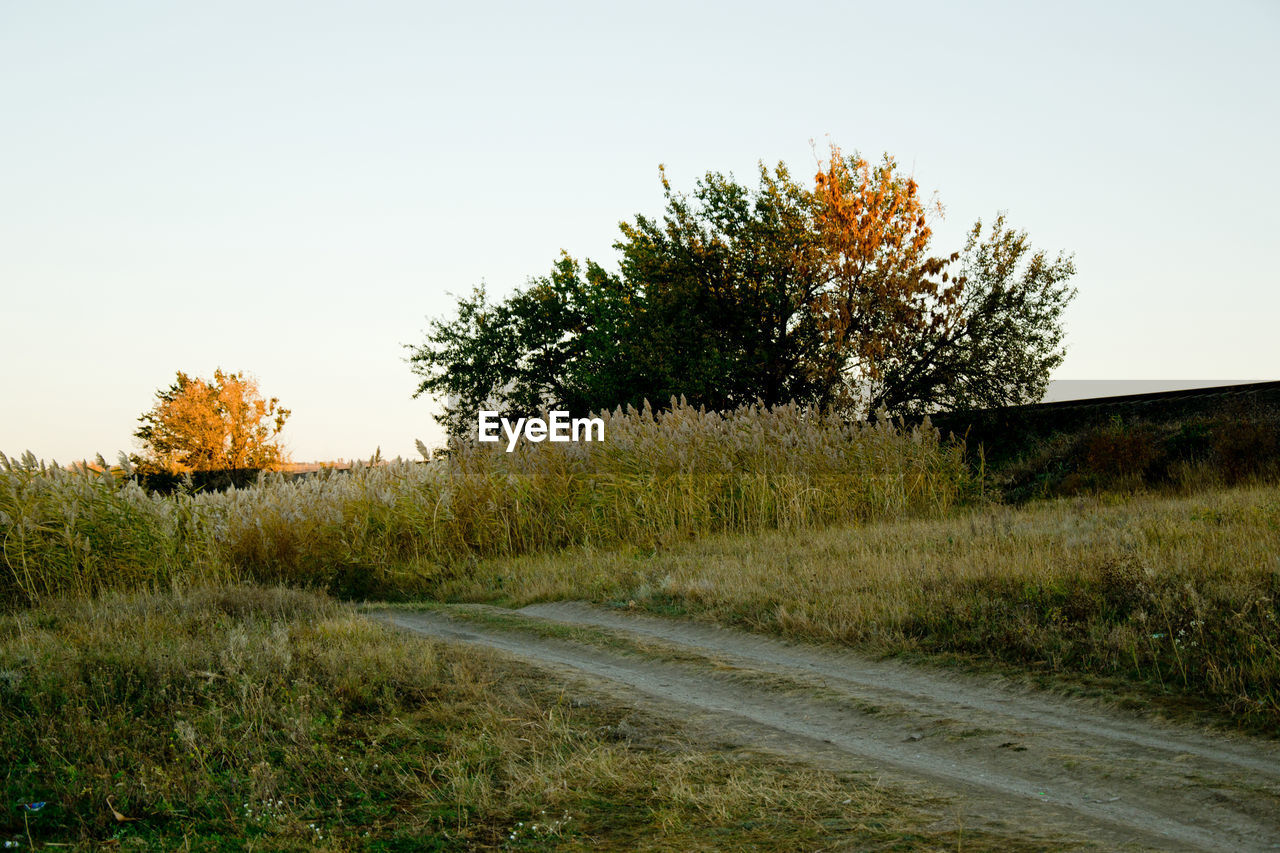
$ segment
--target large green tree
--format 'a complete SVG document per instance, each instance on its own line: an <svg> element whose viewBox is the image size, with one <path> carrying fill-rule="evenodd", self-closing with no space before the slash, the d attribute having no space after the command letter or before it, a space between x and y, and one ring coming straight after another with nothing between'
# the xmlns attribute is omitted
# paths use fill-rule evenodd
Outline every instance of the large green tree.
<svg viewBox="0 0 1280 853"><path fill-rule="evenodd" d="M1063 361L1061 314L1076 293L1067 283L1076 270L1071 258L1061 254L1051 260L1044 251L1033 251L1027 232L1010 229L1001 214L984 233L981 222L974 224L960 258L958 301L948 323L912 326L882 355L877 376L869 382L870 406L902 414L922 414L932 411L989 408L1040 401L1046 391L1049 373Z"/></svg>
<svg viewBox="0 0 1280 853"><path fill-rule="evenodd" d="M492 303L482 288L459 300L455 317L435 320L408 360L421 379L417 391L448 399L444 421L455 434L474 428L476 410L489 407L518 417L552 406L582 413L679 397L716 409L793 401L842 408L859 415L880 405L902 415L958 406L1020 403L1042 392L1049 370L1061 360L1061 312L1074 293L1063 284L1073 271L1069 258L1050 261L999 218L985 239L977 225L962 252L934 254L928 206L914 181L887 156L877 165L834 148L810 189L795 181L784 166L761 167L755 189L713 171L697 182L691 193L676 192L662 173L666 204L661 220L640 215L620 225L618 272L563 255L546 277L535 278L502 302Z"/></svg>
<svg viewBox="0 0 1280 853"><path fill-rule="evenodd" d="M431 321L426 344L414 348L409 360L421 380L416 394L431 394L447 400L441 421L455 434L474 427L477 410L494 409L506 416L524 416L552 405L581 413L641 400L654 389L646 380L645 364L649 353L638 326L643 321L623 280L589 261L584 266L566 254L557 261L549 275L528 280L526 287L499 303L492 302L482 287L459 299L455 317Z"/></svg>
<svg viewBox="0 0 1280 853"><path fill-rule="evenodd" d="M632 301L632 314L646 343L644 357L636 363L646 380L637 386L658 402L678 395L715 409L727 409L761 400L772 403L793 399L811 401L822 394L820 365L825 357L821 330L811 309L824 263L809 197L781 164L773 171L760 167L758 188L753 191L718 173L709 173L689 195L674 192L663 174L667 210L661 222L642 216L621 225L623 239L614 245L621 253L620 271Z"/></svg>

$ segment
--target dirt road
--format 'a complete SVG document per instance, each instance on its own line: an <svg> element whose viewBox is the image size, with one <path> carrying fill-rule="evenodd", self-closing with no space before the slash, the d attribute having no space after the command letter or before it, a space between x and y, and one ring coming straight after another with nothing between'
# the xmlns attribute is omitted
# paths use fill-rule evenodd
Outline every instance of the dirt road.
<svg viewBox="0 0 1280 853"><path fill-rule="evenodd" d="M614 700L678 719L716 741L755 747L831 769L870 771L895 784L926 787L948 796L949 819L1001 832L1085 846L1228 851L1280 849L1280 750L1275 743L1213 735L1149 721L1086 702L1004 685L983 678L869 659L837 649L796 644L686 620L647 617L576 603L538 604L516 612L489 608L419 611L385 610L372 615L412 632L494 648L549 670L552 677L606 691Z"/></svg>

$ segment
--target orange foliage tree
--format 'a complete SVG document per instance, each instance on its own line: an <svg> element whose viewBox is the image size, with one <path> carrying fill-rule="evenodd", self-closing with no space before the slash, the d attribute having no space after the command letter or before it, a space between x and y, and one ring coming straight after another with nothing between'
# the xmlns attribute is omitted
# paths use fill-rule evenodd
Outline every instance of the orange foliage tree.
<svg viewBox="0 0 1280 853"><path fill-rule="evenodd" d="M840 374L829 379L836 386L848 386L841 378L878 380L880 364L904 339L926 328L940 329L955 323L963 280L950 278L947 267L958 258L958 252L944 258L930 254L931 231L926 215L928 211L914 179L899 174L895 161L888 154L876 167L857 154L847 157L832 143L828 162L816 174L813 198L814 226L825 254L825 280L812 304Z"/></svg>
<svg viewBox="0 0 1280 853"><path fill-rule="evenodd" d="M232 469L273 469L286 459L279 434L291 412L280 405L278 398L263 399L256 379L241 372L231 373L218 369L210 381L178 372L174 385L157 392L155 406L139 418L142 425L134 434L144 445L141 463L175 473Z"/></svg>

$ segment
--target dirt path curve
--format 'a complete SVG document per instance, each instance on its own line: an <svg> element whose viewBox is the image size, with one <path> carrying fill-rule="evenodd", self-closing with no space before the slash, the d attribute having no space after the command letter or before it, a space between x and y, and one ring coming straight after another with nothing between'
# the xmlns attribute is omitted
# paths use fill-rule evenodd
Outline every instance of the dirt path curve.
<svg viewBox="0 0 1280 853"><path fill-rule="evenodd" d="M1069 837L1111 848L1127 845L1164 849L1244 851L1280 849L1280 749L1273 743L1211 735L1146 721L1085 702L1010 687L986 679L864 658L841 650L797 644L696 622L634 615L578 603L537 604L516 612L531 628L523 631L507 610L503 622L457 620L442 612L380 611L373 615L410 631L491 647L571 677L588 677L610 688L618 700L677 715L714 738L772 750L822 766L883 773L886 779L910 784L922 781L953 796L952 807L966 824L1050 839ZM640 646L575 642L550 635L560 626L589 626Z"/></svg>

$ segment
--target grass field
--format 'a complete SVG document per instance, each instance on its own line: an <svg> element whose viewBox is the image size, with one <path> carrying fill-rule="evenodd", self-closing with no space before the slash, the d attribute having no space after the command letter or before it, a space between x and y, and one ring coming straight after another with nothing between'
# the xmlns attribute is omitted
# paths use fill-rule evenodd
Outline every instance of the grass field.
<svg viewBox="0 0 1280 853"><path fill-rule="evenodd" d="M616 738L619 708L571 701L533 672L489 656L390 633L329 596L521 604L573 598L700 618L874 653L983 667L1177 716L1274 734L1280 727L1280 485L1184 485L1165 493L1095 494L1010 507L994 502L955 447L930 430L848 425L791 407L714 415L680 406L672 413L618 412L608 418L606 444L525 446L513 454L464 447L429 464L398 463L212 494L150 495L119 472L68 471L26 460L0 460L0 603L0 758L6 807L0 831L13 846L53 842L80 847L240 849L246 837L263 849L417 850L428 840L438 848L792 849L822 842L909 849L1008 848L1011 842L924 828L924 803L898 790L697 743L668 720L639 742Z"/></svg>

